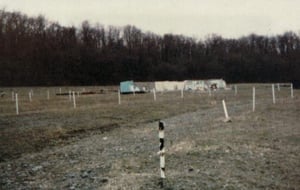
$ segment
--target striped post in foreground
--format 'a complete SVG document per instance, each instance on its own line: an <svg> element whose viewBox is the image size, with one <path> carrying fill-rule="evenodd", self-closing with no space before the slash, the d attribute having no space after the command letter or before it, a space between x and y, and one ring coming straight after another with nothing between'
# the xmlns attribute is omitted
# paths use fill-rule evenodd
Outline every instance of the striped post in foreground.
<svg viewBox="0 0 300 190"><path fill-rule="evenodd" d="M160 170L161 178L165 178L165 156L164 139L164 131L165 123L161 121L159 121L159 140L160 144L159 147L159 151L158 153L160 157Z"/></svg>

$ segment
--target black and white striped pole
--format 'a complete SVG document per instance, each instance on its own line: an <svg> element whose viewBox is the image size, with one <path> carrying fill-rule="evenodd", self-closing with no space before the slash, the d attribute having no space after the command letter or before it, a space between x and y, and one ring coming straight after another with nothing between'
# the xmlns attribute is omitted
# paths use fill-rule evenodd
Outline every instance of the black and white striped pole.
<svg viewBox="0 0 300 190"><path fill-rule="evenodd" d="M164 138L164 133L165 123L161 121L159 121L159 140L160 144L159 147L159 151L158 153L160 157L160 174L162 179L166 178L165 177L165 155Z"/></svg>

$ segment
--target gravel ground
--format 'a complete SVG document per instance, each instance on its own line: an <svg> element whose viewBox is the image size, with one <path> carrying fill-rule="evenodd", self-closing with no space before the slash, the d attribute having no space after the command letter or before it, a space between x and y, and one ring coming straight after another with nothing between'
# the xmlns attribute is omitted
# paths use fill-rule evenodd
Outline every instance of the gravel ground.
<svg viewBox="0 0 300 190"><path fill-rule="evenodd" d="M0 189L156 189L160 188L167 189L300 189L300 139L299 118L300 112L299 99L294 99L275 105L266 104L260 106L259 110L254 113L248 111L251 105L229 103L229 114L233 121L229 123L223 122L224 114L220 101L213 107L163 119L166 124L165 134L166 144L166 178L163 182L159 177L159 157L157 153L159 148L158 131L158 122L153 122L131 127L122 127L100 134L92 134L86 138L79 139L67 145L49 147L37 153L23 154L20 158L0 163Z"/></svg>

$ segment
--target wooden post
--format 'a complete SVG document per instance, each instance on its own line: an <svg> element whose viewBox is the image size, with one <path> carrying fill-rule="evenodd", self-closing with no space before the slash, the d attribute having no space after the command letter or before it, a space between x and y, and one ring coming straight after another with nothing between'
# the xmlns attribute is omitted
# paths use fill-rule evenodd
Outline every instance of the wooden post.
<svg viewBox="0 0 300 190"><path fill-rule="evenodd" d="M75 92L73 90L73 105L75 109L76 107L76 103Z"/></svg>
<svg viewBox="0 0 300 190"><path fill-rule="evenodd" d="M293 83L291 83L291 98L294 98L293 89Z"/></svg>
<svg viewBox="0 0 300 190"><path fill-rule="evenodd" d="M225 115L225 119L224 122L230 122L231 120L229 116L228 117L228 113L226 105L225 100L222 100L223 107Z"/></svg>
<svg viewBox="0 0 300 190"><path fill-rule="evenodd" d="M160 175L163 180L165 177L165 150L164 143L165 145L164 140L164 130L165 126L164 122L160 121L159 122L159 140L160 144L159 147L159 151L158 153L160 157Z"/></svg>
<svg viewBox="0 0 300 190"><path fill-rule="evenodd" d="M252 110L254 113L255 109L255 87L253 87L253 108Z"/></svg>
<svg viewBox="0 0 300 190"><path fill-rule="evenodd" d="M272 90L273 104L277 103L276 102L275 93L274 84L272 84Z"/></svg>
<svg viewBox="0 0 300 190"><path fill-rule="evenodd" d="M118 90L118 104L121 105L121 97L120 90Z"/></svg>
<svg viewBox="0 0 300 190"><path fill-rule="evenodd" d="M153 91L154 101L156 101L156 91L154 87Z"/></svg>
<svg viewBox="0 0 300 190"><path fill-rule="evenodd" d="M18 100L18 94L16 92L15 96L16 108L16 114L19 115L19 111Z"/></svg>

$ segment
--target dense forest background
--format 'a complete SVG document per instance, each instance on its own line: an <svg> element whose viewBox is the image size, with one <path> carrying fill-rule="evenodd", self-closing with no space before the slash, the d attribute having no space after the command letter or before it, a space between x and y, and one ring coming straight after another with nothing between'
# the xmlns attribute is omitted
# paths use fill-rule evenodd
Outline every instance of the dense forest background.
<svg viewBox="0 0 300 190"><path fill-rule="evenodd" d="M264 36L253 34L237 39L226 39L214 34L208 36L205 40L201 40L181 35L167 34L162 36L149 32L144 32L134 26L128 25L124 27L105 26L98 24L92 25L85 20L79 28L62 26L58 23L46 20L43 16L29 17L18 12L8 12L0 9L0 86L56 85L100 85L117 84L123 80L149 81L162 80L176 80L195 79L222 78L229 82L289 82L295 80L300 80L300 35L290 31L281 35L271 36Z"/></svg>

